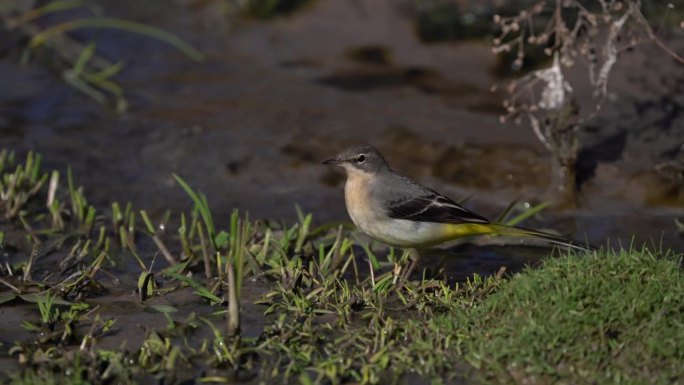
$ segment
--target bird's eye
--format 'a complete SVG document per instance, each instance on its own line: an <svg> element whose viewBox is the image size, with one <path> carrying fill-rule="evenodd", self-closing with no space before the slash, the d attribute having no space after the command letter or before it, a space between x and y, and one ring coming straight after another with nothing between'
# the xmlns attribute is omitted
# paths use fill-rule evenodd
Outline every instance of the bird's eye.
<svg viewBox="0 0 684 385"><path fill-rule="evenodd" d="M357 157L357 162L360 163L364 163L366 159L366 156L362 154Z"/></svg>

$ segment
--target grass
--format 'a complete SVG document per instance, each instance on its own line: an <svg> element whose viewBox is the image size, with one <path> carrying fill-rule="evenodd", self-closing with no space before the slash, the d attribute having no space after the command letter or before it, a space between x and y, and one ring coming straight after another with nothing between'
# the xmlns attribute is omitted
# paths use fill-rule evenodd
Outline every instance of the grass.
<svg viewBox="0 0 684 385"><path fill-rule="evenodd" d="M527 378L536 383L579 383L596 382L604 384L639 383L656 383L669 384L684 381L684 285L680 259L643 249L577 256L565 256L547 260L541 268L528 270L512 278L469 313L470 335L468 341L470 362L487 369L494 375L501 373L506 375L494 382L508 383L507 376L516 380Z"/></svg>
<svg viewBox="0 0 684 385"><path fill-rule="evenodd" d="M684 277L678 255L635 249L549 257L539 266L511 275L473 276L457 285L430 276L399 284L397 280L407 257L395 249L385 253L357 243L347 227L335 223L316 227L312 216L299 211L296 224L252 220L235 210L223 230L204 195L175 177L193 205L189 212L167 213L158 218L129 204L112 203L110 212L92 207L69 171L66 186L59 185L59 172L42 173L33 154L22 163L11 152L3 151L0 181L23 180L9 188L5 182L0 208L3 250L10 250L9 259L0 264L0 306L19 306L28 301L40 324L24 320L24 328L34 334L31 340L11 342L3 335L0 356L16 358L18 368L0 380L16 384L43 383L144 383L150 381L220 383L227 382L325 384L389 384L404 381L443 383L447 381L497 383L684 383L684 324ZM102 299L89 303L107 290L139 294L130 304L159 317L158 326L144 324L145 339L129 341L119 349L103 348L99 342L113 333L125 340L131 322L117 322L117 315L101 316ZM541 210L544 204L516 212L513 203L499 218L508 223L519 222ZM176 303L173 294L189 291L190 306Z"/></svg>

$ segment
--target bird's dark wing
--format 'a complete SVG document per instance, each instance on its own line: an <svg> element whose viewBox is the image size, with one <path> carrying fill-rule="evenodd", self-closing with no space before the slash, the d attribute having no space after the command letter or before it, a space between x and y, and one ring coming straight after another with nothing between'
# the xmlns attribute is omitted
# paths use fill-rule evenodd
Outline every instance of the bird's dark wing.
<svg viewBox="0 0 684 385"><path fill-rule="evenodd" d="M487 219L462 207L448 198L430 189L427 194L389 201L386 206L387 215L392 218L409 220L414 221L444 223L490 223Z"/></svg>

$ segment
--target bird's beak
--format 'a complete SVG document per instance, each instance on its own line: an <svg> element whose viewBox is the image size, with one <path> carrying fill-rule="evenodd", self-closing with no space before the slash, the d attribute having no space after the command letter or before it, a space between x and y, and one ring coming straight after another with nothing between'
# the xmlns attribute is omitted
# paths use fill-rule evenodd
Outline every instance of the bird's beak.
<svg viewBox="0 0 684 385"><path fill-rule="evenodd" d="M330 165L338 165L342 163L341 159L339 157L335 157L335 158L324 161L323 164Z"/></svg>

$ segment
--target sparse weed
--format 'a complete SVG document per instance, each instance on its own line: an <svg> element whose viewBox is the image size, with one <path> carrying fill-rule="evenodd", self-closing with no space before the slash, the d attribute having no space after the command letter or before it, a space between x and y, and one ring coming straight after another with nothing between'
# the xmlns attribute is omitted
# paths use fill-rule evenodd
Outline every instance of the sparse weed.
<svg viewBox="0 0 684 385"><path fill-rule="evenodd" d="M11 220L19 216L20 210L24 209L29 200L38 194L48 178L48 174L40 172L42 157L31 152L27 154L24 164L15 164L15 157L14 153L3 149L0 153L0 207L5 219ZM11 170L12 166L15 170Z"/></svg>
<svg viewBox="0 0 684 385"><path fill-rule="evenodd" d="M38 300L37 304L40 312L41 318L41 322L44 326L48 324L53 320L59 317L59 313L57 309L53 308L54 296L50 292L46 292L44 296L38 297L37 296Z"/></svg>

